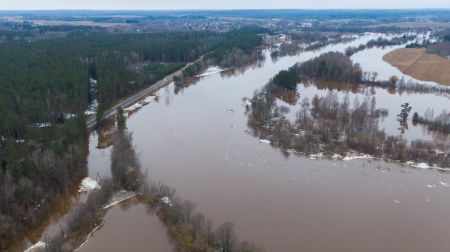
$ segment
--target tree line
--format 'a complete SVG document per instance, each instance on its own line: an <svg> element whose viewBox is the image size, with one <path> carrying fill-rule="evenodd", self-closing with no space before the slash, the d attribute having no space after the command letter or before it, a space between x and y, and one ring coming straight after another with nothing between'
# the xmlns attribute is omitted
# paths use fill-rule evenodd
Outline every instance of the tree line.
<svg viewBox="0 0 450 252"><path fill-rule="evenodd" d="M292 90L294 89L299 81L304 80L316 79L321 80L329 80L347 82L360 82L362 79L362 70L359 64L354 64L350 58L339 52L329 52L302 63L299 63L291 67L287 70L280 71L270 82L274 85Z"/></svg>
<svg viewBox="0 0 450 252"><path fill-rule="evenodd" d="M446 134L450 134L450 113L449 113L445 110L442 111L439 115L435 116L433 111L428 109L422 116L415 112L412 119L413 124L419 124L427 126L429 130L441 132Z"/></svg>
<svg viewBox="0 0 450 252"><path fill-rule="evenodd" d="M38 225L50 215L57 197L66 193L72 187L79 183L86 174L86 143L87 131L83 117L77 117L66 121L64 124L42 129L29 129L22 140L6 139L0 146L0 235L0 250L5 249L27 229Z"/></svg>

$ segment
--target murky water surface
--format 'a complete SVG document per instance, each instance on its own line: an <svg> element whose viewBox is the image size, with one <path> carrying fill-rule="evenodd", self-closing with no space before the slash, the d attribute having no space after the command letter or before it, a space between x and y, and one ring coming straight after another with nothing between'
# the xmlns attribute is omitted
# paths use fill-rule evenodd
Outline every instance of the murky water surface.
<svg viewBox="0 0 450 252"><path fill-rule="evenodd" d="M217 74L205 77L194 84L181 90L172 84L157 93L159 99L144 107L127 120L127 126L133 137L142 165L152 180L160 180L177 189L178 195L195 202L198 210L213 220L217 225L225 221L234 221L236 234L242 240L247 240L272 251L450 251L450 217L450 174L439 172L435 170L421 170L377 160L355 160L351 161L315 160L297 156L286 157L277 150L249 135L242 97L250 97L280 70L288 68L299 61L305 61L327 51L343 51L347 47L365 43L375 36L365 36L349 44L332 45L315 52L307 52L282 58L275 62L270 59L269 52L265 52L266 60L258 67L252 67L239 74ZM100 230L82 247L82 251L148 251L152 248L162 248L153 251L167 251L167 240L161 236L166 232L154 216L146 212L144 206L137 205L126 208L115 207L111 210L106 219L104 228ZM340 98L348 92L352 99L358 96L361 102L365 97L375 96L377 108L387 108L390 114L379 125L389 134L399 134L396 116L400 111L400 103L409 102L415 111L422 113L429 107L440 113L442 109L450 108L450 101L447 97L428 94L391 94L385 90L376 88L371 92L360 92L340 91ZM382 60L382 55L392 49L371 49L355 54L352 59L361 63L364 71L377 71L380 78L386 78L398 72ZM97 135L93 133L90 138L89 177L110 177L110 162L109 149L97 150ZM409 140L422 139L449 140L435 137L421 127L411 126L403 136ZM306 97L312 97L316 94L323 96L329 91L314 85L307 86L299 85L299 101Z"/></svg>
<svg viewBox="0 0 450 252"><path fill-rule="evenodd" d="M168 252L173 251L172 246L166 234L160 230L166 230L160 222L158 217L149 209L145 205L135 201L131 200L115 206L109 210L103 226L98 230L89 238L88 242L76 251L82 252L89 251L149 251Z"/></svg>

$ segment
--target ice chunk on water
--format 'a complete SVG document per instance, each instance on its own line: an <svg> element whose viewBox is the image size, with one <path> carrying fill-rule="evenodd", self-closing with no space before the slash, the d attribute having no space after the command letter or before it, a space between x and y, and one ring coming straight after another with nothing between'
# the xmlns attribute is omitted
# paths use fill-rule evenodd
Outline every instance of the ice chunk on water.
<svg viewBox="0 0 450 252"><path fill-rule="evenodd" d="M449 187L450 185L450 184L445 182L439 181L439 182L442 186Z"/></svg>

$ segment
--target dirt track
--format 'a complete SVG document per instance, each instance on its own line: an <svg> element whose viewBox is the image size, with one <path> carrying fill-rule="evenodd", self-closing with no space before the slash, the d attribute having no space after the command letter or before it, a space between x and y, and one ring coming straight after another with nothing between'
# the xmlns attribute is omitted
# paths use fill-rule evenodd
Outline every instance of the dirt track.
<svg viewBox="0 0 450 252"><path fill-rule="evenodd" d="M425 48L401 48L384 55L383 59L387 62L396 67L402 72L419 80L436 82L445 85L450 85L450 60L434 54L427 54Z"/></svg>

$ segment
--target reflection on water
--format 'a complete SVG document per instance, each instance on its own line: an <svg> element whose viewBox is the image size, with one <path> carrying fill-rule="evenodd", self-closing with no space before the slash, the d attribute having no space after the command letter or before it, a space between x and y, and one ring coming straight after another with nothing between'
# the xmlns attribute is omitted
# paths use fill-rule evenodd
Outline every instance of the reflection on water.
<svg viewBox="0 0 450 252"><path fill-rule="evenodd" d="M342 83L337 83L320 81L315 83L303 83L296 88L301 100L307 97L310 101L315 95L324 96L331 90L339 91L337 94L340 99L347 95L351 101L357 99L362 102L365 99L374 97L376 100L376 108L381 109L387 109L389 112L388 116L379 121L379 128L384 130L389 135L399 135L397 116L401 109L401 104L408 103L412 105L411 114L409 118L411 119L414 112L422 115L430 108L436 111L442 111L449 108L450 100L444 96L425 93L404 93L392 92L387 89L357 85L350 85ZM418 125L412 125L410 122L408 130L403 133L403 138L410 141L417 140L433 140L443 144L448 141L448 135L444 135L437 132L428 131L425 127ZM295 112L300 109L300 105L298 104L290 109L294 113L289 117L295 119ZM420 102L425 100L428 102Z"/></svg>
<svg viewBox="0 0 450 252"><path fill-rule="evenodd" d="M394 135L386 135L385 131L379 129L379 120L391 117L388 110L376 107L377 101L375 96L366 96L362 100L357 96L350 100L348 92L340 99L338 92L329 90L324 96L315 95L311 98L305 97L296 107L278 103L288 94L297 94L297 91L287 91L269 83L251 99L251 105L246 107L246 113L248 117L248 126L252 135L283 151L306 155L317 155L329 157L348 159L352 152L363 153L390 160L398 160L402 162L412 161L445 168L450 167L450 159L447 153L450 149L447 141L437 142L413 141L407 142L403 136L404 132L408 130L408 112L404 111L412 108L406 102L402 106L402 121L397 114L397 127L400 132ZM294 120L287 119L286 115L291 112L292 107L296 108ZM439 154L436 150L440 150Z"/></svg>

